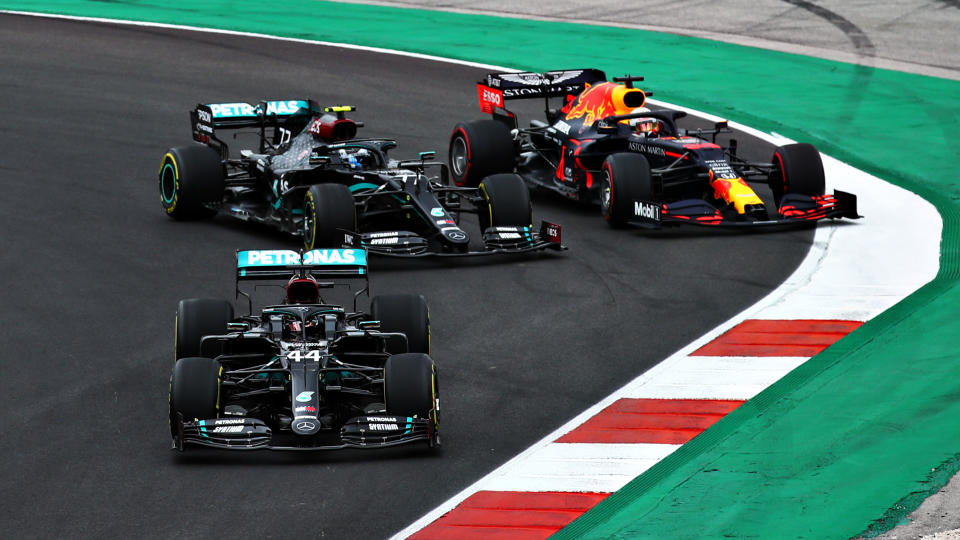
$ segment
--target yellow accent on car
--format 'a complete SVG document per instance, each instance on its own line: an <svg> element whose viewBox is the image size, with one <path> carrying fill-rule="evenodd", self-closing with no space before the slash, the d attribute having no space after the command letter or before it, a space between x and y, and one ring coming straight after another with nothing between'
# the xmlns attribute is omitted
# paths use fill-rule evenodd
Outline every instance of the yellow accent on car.
<svg viewBox="0 0 960 540"><path fill-rule="evenodd" d="M492 226L493 225L492 208L492 204L490 204L490 199L488 194L482 181L479 186L480 189L483 194L484 198L487 202L487 206L489 214L489 219L488 223Z"/></svg>
<svg viewBox="0 0 960 540"><path fill-rule="evenodd" d="M315 218L312 214L315 214L315 201L312 192L308 191L306 196L307 202L307 210L311 213L310 219L313 220L313 227L311 228L309 241L306 245L306 250L314 250L316 230L316 225ZM303 219L307 219L306 215ZM306 244L306 237L305 242Z"/></svg>
<svg viewBox="0 0 960 540"><path fill-rule="evenodd" d="M179 172L177 163L175 157L170 153L166 153L163 160L162 160L160 169L158 170L158 174L162 173L163 168L166 162L166 159L169 158L174 168L175 172L175 179L179 180Z"/></svg>
<svg viewBox="0 0 960 540"><path fill-rule="evenodd" d="M220 399L221 385L223 369L223 365L220 365L218 373L217 393L216 410L219 411L220 410ZM218 412L217 417L219 417L219 412Z"/></svg>

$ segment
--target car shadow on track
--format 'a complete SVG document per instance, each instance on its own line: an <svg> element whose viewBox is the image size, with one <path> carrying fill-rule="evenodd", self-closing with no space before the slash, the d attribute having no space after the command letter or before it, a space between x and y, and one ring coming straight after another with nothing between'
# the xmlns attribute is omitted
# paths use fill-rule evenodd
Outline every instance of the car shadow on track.
<svg viewBox="0 0 960 540"><path fill-rule="evenodd" d="M332 451L235 451L204 448L191 448L183 452L172 451L172 463L177 466L208 466L212 465L241 466L255 465L260 466L301 466L314 464L319 465L381 462L415 460L434 460L443 458L443 449L429 449L419 446L413 446L364 450L362 449L348 449Z"/></svg>

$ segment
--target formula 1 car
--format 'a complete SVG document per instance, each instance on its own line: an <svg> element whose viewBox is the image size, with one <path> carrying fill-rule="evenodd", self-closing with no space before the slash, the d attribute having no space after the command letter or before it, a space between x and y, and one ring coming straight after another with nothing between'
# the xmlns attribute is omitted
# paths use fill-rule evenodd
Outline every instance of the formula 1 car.
<svg viewBox="0 0 960 540"><path fill-rule="evenodd" d="M492 119L457 124L451 136L449 148L450 169L456 186L474 186L488 176L516 172L532 188L546 188L575 200L600 204L602 216L613 226L633 225L654 228L667 224L691 223L700 225L746 227L808 223L826 218L858 218L855 195L840 191L825 195L825 177L819 152L810 144L790 144L778 147L769 163L749 162L738 157L735 138L726 148L717 144L717 134L731 132L725 121L716 123L712 129L685 130L677 128L677 120L687 114L681 110L650 110L644 106L649 93L633 86L644 77L618 77L609 83L601 70L586 69L529 73L491 73L478 83L480 106ZM515 114L504 107L507 100L544 98L546 121L532 120L529 128L520 128ZM776 209L772 214L746 180L766 182L770 185ZM551 108L551 97L567 99L562 109Z"/></svg>
<svg viewBox="0 0 960 540"><path fill-rule="evenodd" d="M373 297L368 311L357 310L357 298L365 293L370 298L365 249L330 249L299 252L284 250L238 251L236 282L237 298L246 297L249 315L235 317L232 303L220 299L187 299L179 302L176 321L175 348L176 362L171 376L169 405L170 425L174 448L181 450L192 445L229 449L318 450L385 447L417 442L433 448L440 445L438 371L430 353L430 325L427 304L421 295L383 295ZM255 280L254 291L270 287L264 281L278 281L284 292L282 300L254 313L252 295L241 290L241 283ZM350 310L321 298L344 286L350 291L354 307Z"/></svg>
<svg viewBox="0 0 960 540"><path fill-rule="evenodd" d="M343 247L344 233L359 233L363 245L372 252L395 256L475 255L563 249L559 225L544 222L537 231L532 226L532 208L524 184L511 176L492 176L470 187L450 186L447 165L428 163L434 152L421 152L417 160L390 160L386 153L397 145L392 139L355 139L360 123L345 117L353 106L320 107L309 99L284 101L263 101L255 106L245 103L199 104L190 114L195 144L171 148L164 156L158 173L162 208L172 218L191 219L210 217L220 212L239 219L263 223L303 238L304 249ZM470 235L458 225L461 212L477 213L482 234L482 250L470 250ZM233 154L226 140L243 136L250 147ZM440 174L430 176L424 171L434 166Z"/></svg>

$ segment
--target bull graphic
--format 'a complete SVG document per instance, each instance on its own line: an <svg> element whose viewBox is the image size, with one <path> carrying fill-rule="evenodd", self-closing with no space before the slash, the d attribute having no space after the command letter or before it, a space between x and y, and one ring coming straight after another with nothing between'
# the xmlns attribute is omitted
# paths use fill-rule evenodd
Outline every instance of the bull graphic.
<svg viewBox="0 0 960 540"><path fill-rule="evenodd" d="M634 109L643 106L646 97L642 89L628 88L619 84L608 82L604 82L587 87L576 99L565 115L565 120L573 120L583 118L583 126L591 126L598 120L609 116L629 113Z"/></svg>

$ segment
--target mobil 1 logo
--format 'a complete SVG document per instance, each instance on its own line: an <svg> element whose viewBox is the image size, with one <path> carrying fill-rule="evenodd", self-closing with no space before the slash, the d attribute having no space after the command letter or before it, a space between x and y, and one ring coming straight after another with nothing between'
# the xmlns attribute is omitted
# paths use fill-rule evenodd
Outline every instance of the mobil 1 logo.
<svg viewBox="0 0 960 540"><path fill-rule="evenodd" d="M634 202L634 216L644 221L650 221L659 223L661 220L661 209L660 205L652 202L638 200Z"/></svg>

